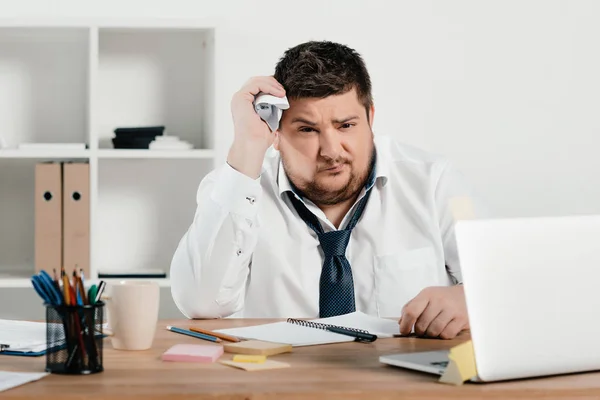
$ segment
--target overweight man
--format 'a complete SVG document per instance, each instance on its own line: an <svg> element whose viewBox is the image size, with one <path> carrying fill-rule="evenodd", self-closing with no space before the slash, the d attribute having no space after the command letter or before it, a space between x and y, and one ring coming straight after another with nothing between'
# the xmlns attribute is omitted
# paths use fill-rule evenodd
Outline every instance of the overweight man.
<svg viewBox="0 0 600 400"><path fill-rule="evenodd" d="M358 311L377 316L398 318L400 333L450 339L469 326L454 232L454 221L449 205L453 198L475 198L463 176L445 159L406 145L383 135L374 136L372 129L375 114L369 73L361 56L351 48L338 43L310 41L287 50L276 66L274 76L251 78L233 97L231 103L234 137L226 162L204 178L197 191L197 210L172 259L171 272L172 297L181 312L189 318L220 318L234 315L246 317L309 318L327 317ZM273 132L254 110L253 100L260 92L288 98L290 106L283 114L278 129Z"/></svg>

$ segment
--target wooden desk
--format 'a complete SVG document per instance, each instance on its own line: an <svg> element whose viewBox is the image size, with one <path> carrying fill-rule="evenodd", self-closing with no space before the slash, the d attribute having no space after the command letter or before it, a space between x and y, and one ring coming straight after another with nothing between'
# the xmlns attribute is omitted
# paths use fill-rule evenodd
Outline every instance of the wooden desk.
<svg viewBox="0 0 600 400"><path fill-rule="evenodd" d="M51 375L41 380L0 393L1 399L121 399L198 399L379 399L482 398L600 398L600 373L591 373L488 384L468 384L458 387L437 383L436 376L383 365L378 362L378 357L384 354L445 349L466 339L467 335L452 341L409 338L380 339L371 344L348 343L295 348L293 353L272 356L272 359L291 363L290 368L269 371L247 372L219 364L166 363L160 361L161 354L172 345L179 343L210 343L164 330L167 324L183 327L193 324L208 329L214 329L270 322L266 320L208 320L204 321L160 321L152 350L136 352L118 351L111 349L110 340L105 340L104 359L105 372L88 376L71 376ZM45 357L33 358L0 356L0 370L44 371Z"/></svg>

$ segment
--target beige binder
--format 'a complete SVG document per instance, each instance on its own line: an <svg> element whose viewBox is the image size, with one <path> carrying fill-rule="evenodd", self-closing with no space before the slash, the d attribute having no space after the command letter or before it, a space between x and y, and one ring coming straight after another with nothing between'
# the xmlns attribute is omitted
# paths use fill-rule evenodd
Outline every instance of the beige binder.
<svg viewBox="0 0 600 400"><path fill-rule="evenodd" d="M90 277L90 198L89 163L65 163L63 167L63 264L68 274L72 274L72 272L75 268L83 270L86 277Z"/></svg>
<svg viewBox="0 0 600 400"><path fill-rule="evenodd" d="M62 167L60 163L38 163L35 167L35 267L36 273L43 269L47 271L51 271L55 268L59 271L62 265Z"/></svg>

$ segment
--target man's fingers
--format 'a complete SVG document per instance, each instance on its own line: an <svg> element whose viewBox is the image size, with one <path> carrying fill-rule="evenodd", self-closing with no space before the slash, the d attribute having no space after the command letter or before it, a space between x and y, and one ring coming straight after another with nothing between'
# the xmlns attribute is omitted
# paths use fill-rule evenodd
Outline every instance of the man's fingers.
<svg viewBox="0 0 600 400"><path fill-rule="evenodd" d="M452 339L456 337L462 330L465 324L461 320L457 319L452 319L454 320L450 321L439 335L440 338L445 339Z"/></svg>
<svg viewBox="0 0 600 400"><path fill-rule="evenodd" d="M401 318L399 322L400 326L400 333L403 335L407 335L411 333L414 325L419 317L426 308L429 302L429 298L421 293L414 298L405 305L402 314Z"/></svg>
<svg viewBox="0 0 600 400"><path fill-rule="evenodd" d="M285 95L285 91L283 87L272 77L259 77L249 80L247 83L242 89L242 92L247 92L253 95L257 95L260 91L261 92L269 94L280 97Z"/></svg>
<svg viewBox="0 0 600 400"><path fill-rule="evenodd" d="M281 88L274 85L262 82L253 83L253 84L243 89L244 92L249 93L254 96L260 92L272 95L277 97L281 97L285 95L285 91Z"/></svg>
<svg viewBox="0 0 600 400"><path fill-rule="evenodd" d="M428 329L430 325L442 312L442 306L441 302L437 301L430 301L425 309L422 313L418 318L415 324L415 333L420 336L425 334Z"/></svg>
<svg viewBox="0 0 600 400"><path fill-rule="evenodd" d="M448 324L452 321L454 316L452 312L446 309L439 314L429 325L424 334L430 337L437 337L444 331Z"/></svg>
<svg viewBox="0 0 600 400"><path fill-rule="evenodd" d="M407 335L412 333L413 327L416 334L420 336L451 338L455 337L462 329L467 329L469 325L464 303L464 293L462 287L430 287L422 290L418 295L405 305L402 311L402 316L399 322L401 335Z"/></svg>
<svg viewBox="0 0 600 400"><path fill-rule="evenodd" d="M274 85L283 90L285 90L284 89L283 85L272 76L268 76L270 77L267 77Z"/></svg>

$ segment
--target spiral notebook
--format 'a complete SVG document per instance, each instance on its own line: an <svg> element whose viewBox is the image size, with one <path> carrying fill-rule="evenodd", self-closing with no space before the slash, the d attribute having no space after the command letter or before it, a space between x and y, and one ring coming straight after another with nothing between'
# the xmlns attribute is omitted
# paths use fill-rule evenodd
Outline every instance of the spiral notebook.
<svg viewBox="0 0 600 400"><path fill-rule="evenodd" d="M286 321L240 328L223 329L215 331L245 339L252 339L280 343L289 344L295 347L324 344L348 342L355 341L354 337L327 331L327 327L337 327L374 334L381 338L388 338L400 333L397 320L386 319L367 315L361 312L352 312L354 313L308 321L290 318Z"/></svg>

